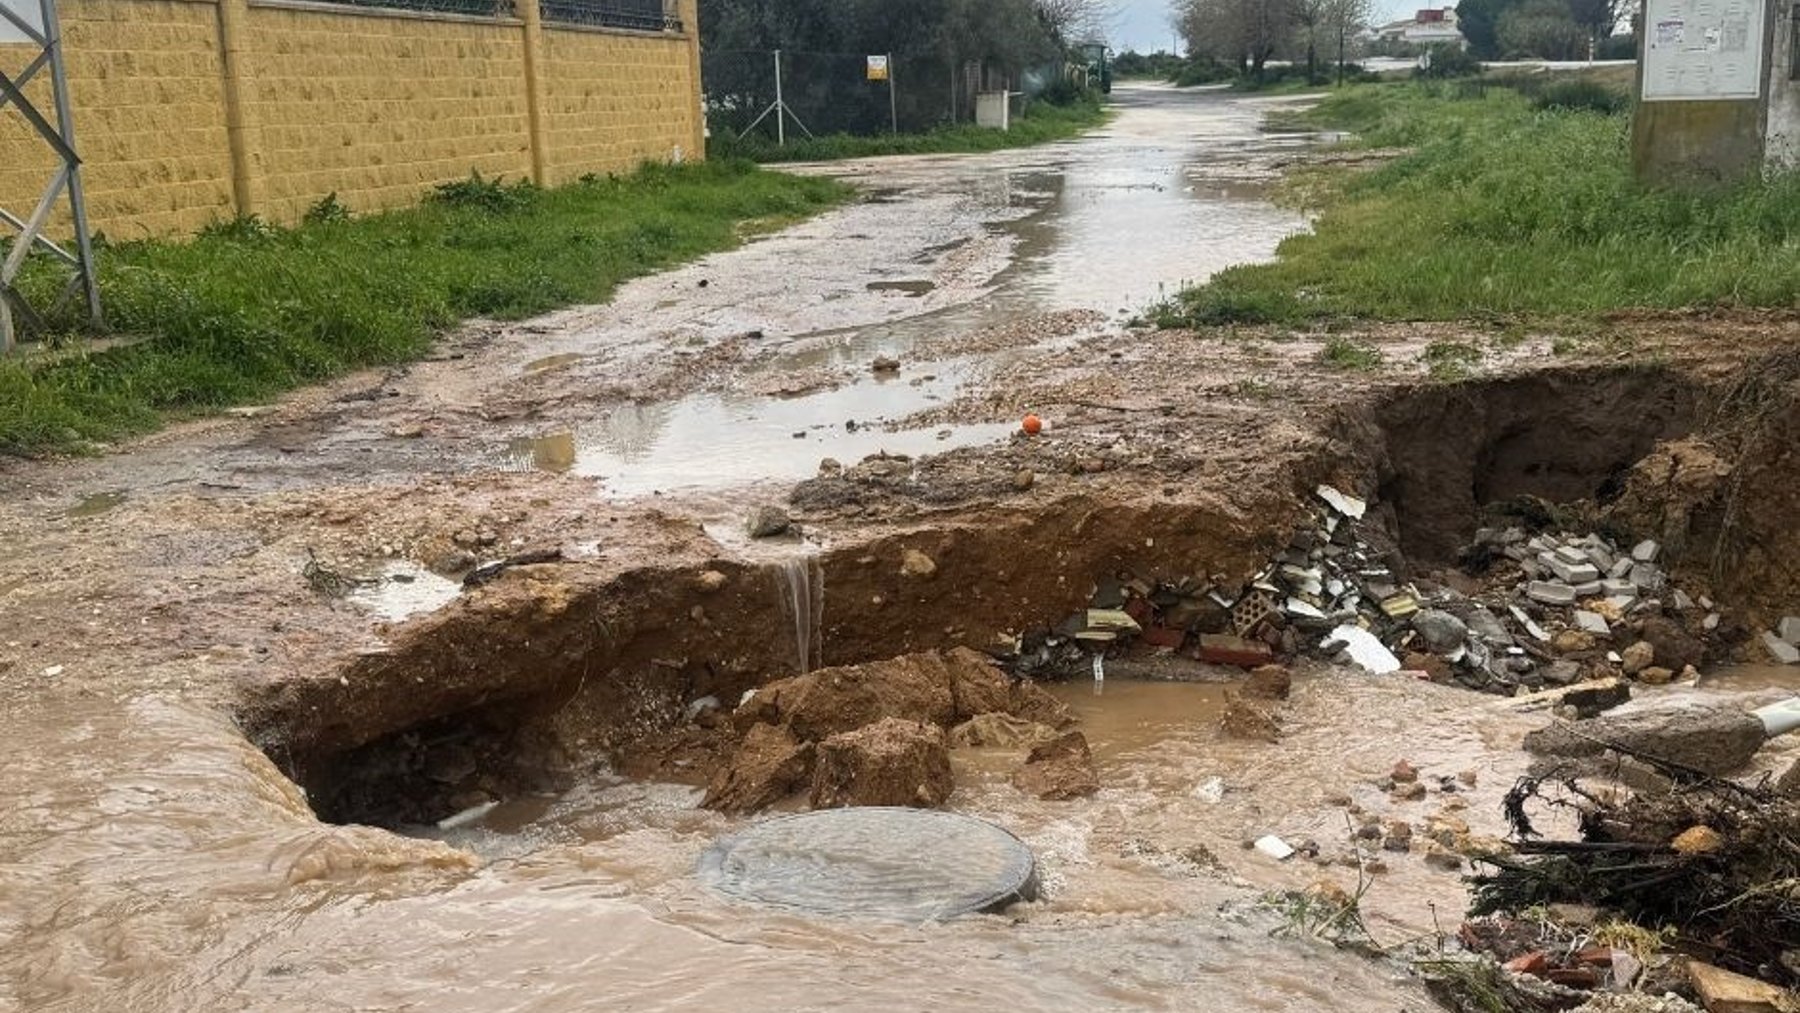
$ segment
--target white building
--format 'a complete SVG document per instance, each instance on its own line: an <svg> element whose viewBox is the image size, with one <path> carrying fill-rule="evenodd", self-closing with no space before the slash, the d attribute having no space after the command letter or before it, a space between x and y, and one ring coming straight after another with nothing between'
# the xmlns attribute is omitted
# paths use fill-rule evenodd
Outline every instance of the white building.
<svg viewBox="0 0 1800 1013"><path fill-rule="evenodd" d="M1448 44L1466 48L1466 41L1458 24L1456 9L1447 7L1418 10L1412 18L1400 20L1381 26L1375 30L1375 38L1385 42L1395 42L1421 46L1442 45Z"/></svg>

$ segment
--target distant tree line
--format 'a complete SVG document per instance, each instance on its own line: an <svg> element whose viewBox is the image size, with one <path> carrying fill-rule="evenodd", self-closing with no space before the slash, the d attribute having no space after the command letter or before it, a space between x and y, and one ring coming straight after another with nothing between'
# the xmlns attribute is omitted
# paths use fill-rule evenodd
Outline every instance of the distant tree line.
<svg viewBox="0 0 1800 1013"><path fill-rule="evenodd" d="M1618 47L1609 45L1625 15L1636 12L1636 0L1461 0L1457 8L1460 26L1474 56L1484 60L1525 57L1559 60L1586 59L1591 51L1597 56L1636 55L1629 43L1621 54Z"/></svg>
<svg viewBox="0 0 1800 1013"><path fill-rule="evenodd" d="M1366 29L1373 14L1373 0L1174 0L1173 15L1192 61L1202 61L1228 68L1240 76L1261 79L1270 60L1285 59L1303 65L1309 81L1325 81L1324 66L1344 66L1359 35Z"/></svg>

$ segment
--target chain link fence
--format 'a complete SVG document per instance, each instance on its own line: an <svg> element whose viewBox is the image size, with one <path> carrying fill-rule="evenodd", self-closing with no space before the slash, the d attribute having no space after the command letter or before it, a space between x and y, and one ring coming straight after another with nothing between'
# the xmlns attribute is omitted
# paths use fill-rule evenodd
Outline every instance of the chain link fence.
<svg viewBox="0 0 1800 1013"><path fill-rule="evenodd" d="M674 0L540 0L541 17L546 24L612 28L659 32L677 32L684 28ZM517 17L516 0L319 0L324 2L343 6L405 12L418 12L500 18Z"/></svg>
<svg viewBox="0 0 1800 1013"><path fill-rule="evenodd" d="M793 50L702 50L703 72L709 128L715 136L741 137L752 132L775 138L777 93L787 109L787 134L870 136L891 131L910 133L973 120L976 94L986 91L1019 90L1020 82L1004 72L978 62L955 61L950 58ZM871 79L870 56L886 59L886 79Z"/></svg>

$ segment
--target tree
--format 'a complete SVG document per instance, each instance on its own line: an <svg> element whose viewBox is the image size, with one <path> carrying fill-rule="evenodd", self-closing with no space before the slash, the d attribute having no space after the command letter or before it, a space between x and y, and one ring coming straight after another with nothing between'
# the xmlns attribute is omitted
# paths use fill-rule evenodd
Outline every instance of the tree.
<svg viewBox="0 0 1800 1013"><path fill-rule="evenodd" d="M1111 0L1035 0L1045 22L1059 39L1065 43L1103 40L1108 34L1118 16L1117 4Z"/></svg>
<svg viewBox="0 0 1800 1013"><path fill-rule="evenodd" d="M1327 24L1336 41L1337 81L1339 85L1343 83L1348 42L1369 27L1374 15L1374 0L1327 0Z"/></svg>
<svg viewBox="0 0 1800 1013"><path fill-rule="evenodd" d="M1468 41L1470 52L1479 59L1488 60L1496 59L1501 55L1498 37L1498 25L1501 18L1507 11L1518 4L1521 0L1461 0L1457 8L1459 26Z"/></svg>
<svg viewBox="0 0 1800 1013"><path fill-rule="evenodd" d="M1294 0L1176 0L1177 23L1192 56L1207 57L1236 66L1241 73L1260 77L1265 65L1293 35L1296 26Z"/></svg>
<svg viewBox="0 0 1800 1013"><path fill-rule="evenodd" d="M1524 0L1502 14L1496 27L1497 40L1503 53L1540 57L1549 60L1575 60L1585 57L1591 36L1584 28L1576 23L1565 0Z"/></svg>
<svg viewBox="0 0 1800 1013"><path fill-rule="evenodd" d="M1613 35L1622 16L1629 7L1635 6L1632 0L1567 0L1572 20L1578 25L1598 44Z"/></svg>

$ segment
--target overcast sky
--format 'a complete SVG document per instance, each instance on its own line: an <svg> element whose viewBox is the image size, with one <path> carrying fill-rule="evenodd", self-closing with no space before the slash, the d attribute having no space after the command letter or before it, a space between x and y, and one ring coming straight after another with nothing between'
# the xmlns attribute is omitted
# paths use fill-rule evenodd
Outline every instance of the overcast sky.
<svg viewBox="0 0 1800 1013"><path fill-rule="evenodd" d="M1111 41L1116 50L1133 49L1142 52L1170 49L1174 41L1173 32L1169 25L1169 0L1120 0L1121 15ZM1398 14L1424 6L1442 6L1448 0L1377 0L1377 21L1393 20Z"/></svg>

